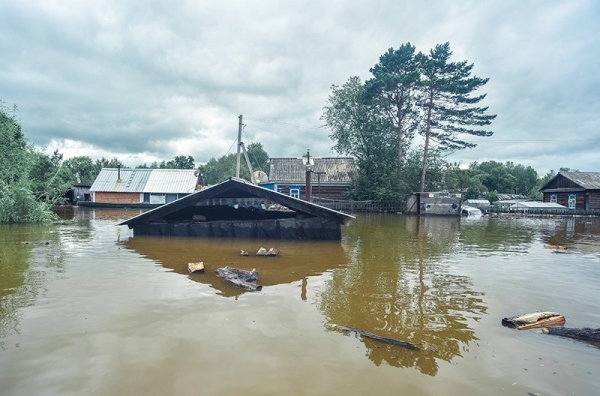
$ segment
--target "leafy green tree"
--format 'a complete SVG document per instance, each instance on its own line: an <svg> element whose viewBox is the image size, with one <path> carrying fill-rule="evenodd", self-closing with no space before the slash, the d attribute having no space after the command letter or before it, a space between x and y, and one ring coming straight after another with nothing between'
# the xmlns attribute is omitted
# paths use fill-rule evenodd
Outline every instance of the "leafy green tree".
<svg viewBox="0 0 600 396"><path fill-rule="evenodd" d="M46 155L43 151L33 153L33 162L29 171L29 177L33 194L37 200L44 201L50 204L58 203L64 200L65 193L72 187L74 176L70 169L62 164L62 155L57 150L50 156Z"/></svg>
<svg viewBox="0 0 600 396"><path fill-rule="evenodd" d="M249 144L247 148L247 152L250 162L252 166L255 171L261 170L268 174L269 172L269 157L268 153L264 150L263 145L259 142L254 142Z"/></svg>
<svg viewBox="0 0 600 396"><path fill-rule="evenodd" d="M324 107L321 119L331 130L330 138L335 142L333 149L340 154L353 156L357 159L358 173L351 191L351 198L360 200L397 201L401 191L410 188L401 182L397 165L397 134L384 117L370 106L366 97L365 86L359 77L352 77L342 86L332 85L327 105Z"/></svg>
<svg viewBox="0 0 600 396"><path fill-rule="evenodd" d="M438 45L427 54L420 53L416 56L421 70L421 89L419 102L422 109L424 120L424 126L421 132L424 138L423 161L420 185L420 192L424 189L430 150L430 145L435 141L438 150L455 150L475 147L476 144L463 140L462 135L481 136L491 136L493 132L481 129L471 128L489 125L496 116L487 114L488 107L479 107L475 105L485 98L485 94L471 97L472 93L487 83L489 79L485 79L470 75L474 64L467 64L467 61L457 62L448 62L451 54L449 42L445 44Z"/></svg>
<svg viewBox="0 0 600 396"><path fill-rule="evenodd" d="M10 111L0 101L0 222L39 222L52 220L56 217L48 203L38 201L32 189L31 170L36 160L38 155L28 143L22 131L21 126L16 117L16 108Z"/></svg>
<svg viewBox="0 0 600 396"><path fill-rule="evenodd" d="M173 169L195 169L194 157L190 156L191 155L186 156L180 155L182 156L177 156L172 160L167 163L167 167Z"/></svg>
<svg viewBox="0 0 600 396"><path fill-rule="evenodd" d="M93 160L88 156L76 156L78 157L73 157L64 161L63 165L70 169L74 177L73 183L79 183L91 185L94 181L97 176L96 169Z"/></svg>
<svg viewBox="0 0 600 396"><path fill-rule="evenodd" d="M480 163L475 162L471 164L470 169L473 174L477 174L481 179L483 185L491 192L493 191L499 193L509 193L516 194L516 179L514 175L512 175L505 165L496 161L488 161Z"/></svg>
<svg viewBox="0 0 600 396"><path fill-rule="evenodd" d="M94 164L94 175L95 173L94 179L99 174L103 167L104 168L126 168L126 167L118 158L114 157L110 160L109 160L104 157L100 158L102 159L97 159Z"/></svg>
<svg viewBox="0 0 600 396"><path fill-rule="evenodd" d="M515 179L515 184L514 193L530 197L537 192L539 181L539 174L530 166L526 167L520 164L515 164L512 162L506 162L506 168Z"/></svg>
<svg viewBox="0 0 600 396"><path fill-rule="evenodd" d="M25 138L21 126L16 117L16 107L12 111L5 107L4 103L0 101L0 180L6 184L9 184L20 179L24 170L28 168L30 157L32 150Z"/></svg>
<svg viewBox="0 0 600 396"><path fill-rule="evenodd" d="M231 177L235 176L237 159L237 154L228 154L217 159L213 157L206 164L201 165L197 168L202 175L204 185L210 185L219 183ZM262 144L258 143L250 143L247 149L247 153L251 164L254 170L263 170L267 172L268 160L269 156L264 150ZM240 177L251 182L251 177L249 169L245 166L240 166ZM245 160L242 160L241 164L245 164Z"/></svg>
<svg viewBox="0 0 600 396"><path fill-rule="evenodd" d="M415 47L409 43L401 45L396 51L392 47L380 57L379 61L370 71L374 77L366 82L365 98L368 102L370 107L382 115L396 133L398 156L398 168L401 167L404 157L404 152L409 145L414 134L416 115L416 110L414 106L414 94L418 86L420 76L415 57Z"/></svg>

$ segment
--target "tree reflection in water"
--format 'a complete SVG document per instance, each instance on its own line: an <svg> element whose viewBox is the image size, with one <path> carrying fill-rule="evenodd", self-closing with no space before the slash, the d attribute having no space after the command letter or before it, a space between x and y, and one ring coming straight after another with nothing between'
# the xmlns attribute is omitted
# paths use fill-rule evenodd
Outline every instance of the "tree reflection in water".
<svg viewBox="0 0 600 396"><path fill-rule="evenodd" d="M350 227L344 242L350 252L351 259L349 268L334 272L332 281L322 296L321 308L331 324L337 324L362 329L382 336L416 343L422 350L412 351L362 338L368 358L377 366L385 362L394 367L413 367L425 374L435 376L438 370L437 359L448 361L461 354L461 350L467 350L470 342L477 339L473 330L469 325L470 321L479 319L487 311L481 293L473 290L470 278L452 274L444 264L459 239L460 218L379 216L364 215L357 218L355 227Z"/></svg>

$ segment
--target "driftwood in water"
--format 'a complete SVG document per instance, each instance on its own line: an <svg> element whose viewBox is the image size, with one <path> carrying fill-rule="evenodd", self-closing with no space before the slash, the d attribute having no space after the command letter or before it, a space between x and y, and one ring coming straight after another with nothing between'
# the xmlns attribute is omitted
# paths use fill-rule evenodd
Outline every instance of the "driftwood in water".
<svg viewBox="0 0 600 396"><path fill-rule="evenodd" d="M592 329L594 328L576 328L554 327L547 327L542 329L542 332L546 334L556 335L564 337L572 338L580 340L593 342L600 343L600 328Z"/></svg>
<svg viewBox="0 0 600 396"><path fill-rule="evenodd" d="M520 330L525 330L534 328L538 328L550 326L560 326L565 324L565 317L555 312L536 312L530 314L520 315L502 319L502 325L513 328L516 328Z"/></svg>
<svg viewBox="0 0 600 396"><path fill-rule="evenodd" d="M378 341L384 342L393 345L399 346L410 349L415 350L420 349L416 345L408 342L380 336L373 333L355 328L337 325L334 324L330 326L334 329L349 332L353 332L365 337Z"/></svg>
<svg viewBox="0 0 600 396"><path fill-rule="evenodd" d="M565 250L568 248L564 247L566 246L560 245L547 244L543 246L547 249Z"/></svg>
<svg viewBox="0 0 600 396"><path fill-rule="evenodd" d="M262 290L262 286L257 283L258 279L258 274L256 269L249 271L232 267L227 266L227 267L215 269L216 276L223 278L224 281L234 286L244 289L248 291L258 291Z"/></svg>
<svg viewBox="0 0 600 396"><path fill-rule="evenodd" d="M191 273L204 273L204 266L203 262L199 262L197 263L188 263L188 272Z"/></svg>
<svg viewBox="0 0 600 396"><path fill-rule="evenodd" d="M268 256L272 257L277 256L279 252L278 249L272 248L271 248L268 250L263 247L262 247L257 251L256 255L259 256Z"/></svg>

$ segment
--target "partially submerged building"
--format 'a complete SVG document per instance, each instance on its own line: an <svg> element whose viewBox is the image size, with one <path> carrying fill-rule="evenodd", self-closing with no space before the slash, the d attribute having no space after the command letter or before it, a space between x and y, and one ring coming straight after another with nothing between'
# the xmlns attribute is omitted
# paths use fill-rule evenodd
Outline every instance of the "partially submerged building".
<svg viewBox="0 0 600 396"><path fill-rule="evenodd" d="M78 203L84 206L107 207L156 207L176 200L192 193L200 188L197 170L189 169L137 169L103 168L89 189L91 196L89 201Z"/></svg>
<svg viewBox="0 0 600 396"><path fill-rule="evenodd" d="M331 209L262 187L250 183L242 179L230 178L222 183L206 188L130 219L120 224L132 228L135 235L244 238L279 239L336 240L341 239L341 225L346 224L355 217Z"/></svg>
<svg viewBox="0 0 600 396"><path fill-rule="evenodd" d="M594 210L600 210L600 172L561 172L539 189L543 194L543 202L556 203L565 206L569 209L589 211Z"/></svg>
<svg viewBox="0 0 600 396"><path fill-rule="evenodd" d="M309 194L312 199L333 200L347 200L348 192L357 173L357 168L354 158L344 157L319 158L314 157L302 158L269 158L269 173L268 182L260 183L264 187L297 198L305 197L307 192L307 182L310 189ZM309 173L307 178L307 169Z"/></svg>
<svg viewBox="0 0 600 396"><path fill-rule="evenodd" d="M418 192L410 195L407 200L407 208L406 213L420 215L440 215L461 216L461 211L462 199L460 194L455 194L447 192Z"/></svg>
<svg viewBox="0 0 600 396"><path fill-rule="evenodd" d="M523 201L512 204L509 208L509 211L513 212L526 213L560 213L566 211L566 207L557 203L544 202L536 201Z"/></svg>

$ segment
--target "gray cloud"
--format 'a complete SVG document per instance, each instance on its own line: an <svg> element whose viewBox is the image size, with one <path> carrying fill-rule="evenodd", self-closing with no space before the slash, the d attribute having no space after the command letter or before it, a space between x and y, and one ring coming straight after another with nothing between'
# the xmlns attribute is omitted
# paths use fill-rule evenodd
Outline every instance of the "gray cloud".
<svg viewBox="0 0 600 396"><path fill-rule="evenodd" d="M476 140L478 147L453 154L449 159L466 163L476 160L512 161L532 166L541 173L564 166L591 171L600 171L600 129L598 125L600 78L595 70L598 63L600 8L594 1L567 2L563 1L434 1L423 3L406 1L308 2L247 1L170 3L162 1L120 2L109 0L66 4L26 1L0 3L0 99L8 104L17 103L27 138L36 145L59 149L67 155L117 156L132 166L144 161L170 159L177 155L193 155L198 163L226 154L236 136L238 115L245 114L245 142L261 141L271 156L299 156L308 148L317 156L333 155L331 141L319 118L332 84L341 84L354 74L368 79L370 69L386 49L409 41L424 53L436 44L450 41L456 60L470 60L477 75L491 78L482 91L487 92L486 104L498 117L491 129L496 133L490 138Z"/></svg>

